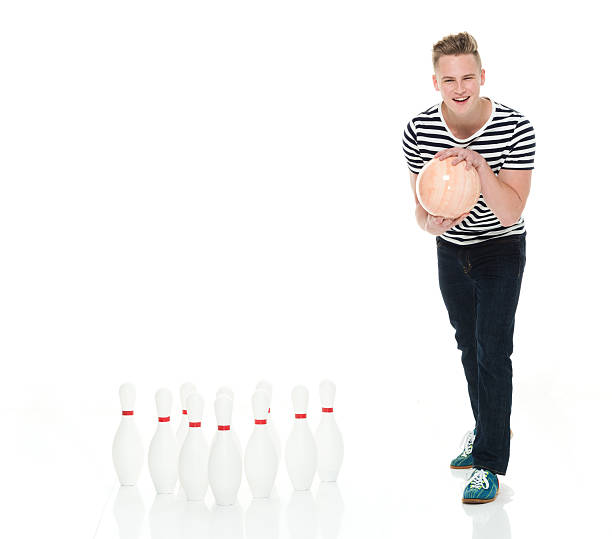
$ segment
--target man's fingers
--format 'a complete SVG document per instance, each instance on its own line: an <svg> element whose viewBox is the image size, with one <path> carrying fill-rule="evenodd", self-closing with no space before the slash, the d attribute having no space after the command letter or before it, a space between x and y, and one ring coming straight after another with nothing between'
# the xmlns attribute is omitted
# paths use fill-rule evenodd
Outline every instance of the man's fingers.
<svg viewBox="0 0 612 539"><path fill-rule="evenodd" d="M454 226L462 222L469 214L470 213L465 213L460 216L454 221L453 226Z"/></svg>
<svg viewBox="0 0 612 539"><path fill-rule="evenodd" d="M451 218L446 218L439 216L435 216L431 215L430 218L433 223L438 226L444 231L448 230L453 227L460 223L470 213L465 213L455 219Z"/></svg>
<svg viewBox="0 0 612 539"><path fill-rule="evenodd" d="M454 219L448 219L445 225L448 229L452 228L458 224L463 220L463 216L458 217L460 218Z"/></svg>

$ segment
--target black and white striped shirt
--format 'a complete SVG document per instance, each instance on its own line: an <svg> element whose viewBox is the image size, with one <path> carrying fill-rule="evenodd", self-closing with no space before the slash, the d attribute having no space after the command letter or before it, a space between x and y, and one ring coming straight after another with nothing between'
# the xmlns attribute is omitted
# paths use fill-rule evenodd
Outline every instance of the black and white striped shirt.
<svg viewBox="0 0 612 539"><path fill-rule="evenodd" d="M483 156L492 170L496 175L502 169L532 170L534 166L535 146L535 132L529 121L520 113L489 98L492 104L492 112L487 122L475 133L467 139L457 139L449 129L441 112L441 102L414 117L408 124L403 134L403 149L410 170L417 175L422 167L439 151L447 148L458 147L471 149ZM481 193L479 199L469 214L462 222L441 235L444 240L460 245L467 245L482 242L493 238L526 233L523 216L514 224L507 227L502 226L499 220L487 206Z"/></svg>

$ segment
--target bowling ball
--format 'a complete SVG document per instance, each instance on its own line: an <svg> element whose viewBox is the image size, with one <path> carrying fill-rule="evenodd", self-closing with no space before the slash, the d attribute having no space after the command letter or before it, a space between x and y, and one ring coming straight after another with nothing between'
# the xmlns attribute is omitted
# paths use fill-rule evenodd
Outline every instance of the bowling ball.
<svg viewBox="0 0 612 539"><path fill-rule="evenodd" d="M420 204L431 215L454 219L465 213L469 213L479 199L481 189L479 176L475 169L466 170L466 162L462 161L452 166L453 156L443 160L436 158L429 161L421 170L417 177L416 188L417 196Z"/></svg>

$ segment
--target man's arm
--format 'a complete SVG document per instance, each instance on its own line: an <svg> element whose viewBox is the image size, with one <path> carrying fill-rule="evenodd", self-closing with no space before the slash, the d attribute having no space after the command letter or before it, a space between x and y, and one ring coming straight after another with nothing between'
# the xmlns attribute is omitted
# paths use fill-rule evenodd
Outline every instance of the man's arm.
<svg viewBox="0 0 612 539"><path fill-rule="evenodd" d="M426 224L428 212L421 206L418 200L416 193L416 186L417 174L410 171L410 175L411 185L416 205L415 214L416 219L419 227L426 231Z"/></svg>
<svg viewBox="0 0 612 539"><path fill-rule="evenodd" d="M499 220L502 226L507 227L513 225L519 220L524 209L531 185L531 170L511 169L501 169L497 176L493 171L483 156L473 150L455 147L443 150L435 154L433 158L446 159L454 157L451 161L451 166L465 160L467 166L474 167L479 176L481 185L481 192L488 208L492 211Z"/></svg>
<svg viewBox="0 0 612 539"><path fill-rule="evenodd" d="M498 217L502 226L510 226L516 223L520 218L525 207L530 190L531 182L532 170L501 169L497 175L497 182L493 182L490 177L483 184L483 196L487 204ZM486 176L490 176L487 172Z"/></svg>

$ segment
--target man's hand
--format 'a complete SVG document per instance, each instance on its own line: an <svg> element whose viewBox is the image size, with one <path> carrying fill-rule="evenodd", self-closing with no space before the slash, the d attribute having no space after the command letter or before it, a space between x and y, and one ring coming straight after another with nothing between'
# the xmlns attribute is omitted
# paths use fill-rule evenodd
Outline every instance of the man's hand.
<svg viewBox="0 0 612 539"><path fill-rule="evenodd" d="M427 214L427 219L425 223L425 230L431 234L436 236L440 235L458 224L466 218L469 214L469 212L463 214L457 218L453 220L453 219L436 216L430 215L432 214Z"/></svg>
<svg viewBox="0 0 612 539"><path fill-rule="evenodd" d="M456 165L462 161L466 161L466 171L473 167L478 172L480 168L488 166L486 160L478 152L464 148L454 147L437 152L433 157L442 160L448 159L447 158L455 155L455 159L451 163L451 165Z"/></svg>

